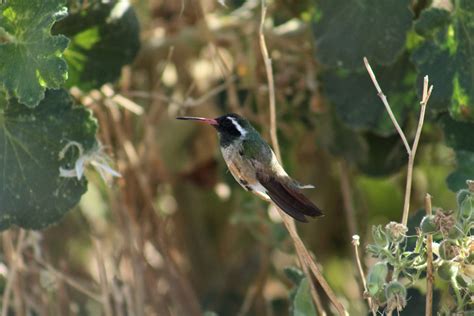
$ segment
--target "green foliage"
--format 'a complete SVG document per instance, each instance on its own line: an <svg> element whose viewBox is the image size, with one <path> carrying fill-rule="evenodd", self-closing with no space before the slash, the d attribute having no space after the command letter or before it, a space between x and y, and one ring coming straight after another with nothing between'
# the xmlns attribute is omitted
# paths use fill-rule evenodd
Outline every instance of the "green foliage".
<svg viewBox="0 0 474 316"><path fill-rule="evenodd" d="M4 42L0 41L0 81L9 92L18 98L19 102L31 107L36 106L44 97L45 88L59 88L67 77L67 66L62 56L70 40L61 35L51 36L50 31L54 22L68 14L63 1L51 0L11 0L4 4L0 5L0 40L3 36Z"/></svg>
<svg viewBox="0 0 474 316"><path fill-rule="evenodd" d="M291 304L290 309L290 315L295 316L300 316L317 315L313 302L311 294L310 286L307 279L302 271L293 267L285 268L285 273L290 280L295 284L295 288L292 289L290 293L290 300Z"/></svg>
<svg viewBox="0 0 474 316"><path fill-rule="evenodd" d="M75 106L65 90L46 91L45 97L38 107L31 109L13 99L8 104L5 109L0 111L0 172L1 176L0 185L0 230L7 228L13 224L26 228L39 229L59 220L67 211L77 204L81 196L86 190L86 179L80 179L59 177L60 167L66 167L78 159L77 153L67 155L64 160L59 160L59 153L68 141L74 140L81 143L86 150L90 150L95 144L96 123L89 111L80 106Z"/></svg>
<svg viewBox="0 0 474 316"><path fill-rule="evenodd" d="M67 82L67 87L77 86L84 90L88 90L99 87L108 82L115 82L120 75L122 66L132 62L139 49L139 24L134 11L127 1L115 1L105 2L97 1L90 1L89 5L73 9L70 15L55 25L53 29L53 33L64 34L70 38L71 42L64 55L69 67L69 78Z"/></svg>
<svg viewBox="0 0 474 316"><path fill-rule="evenodd" d="M452 14L439 9L431 8L422 13L414 29L426 38L414 52L413 59L418 68L420 76L428 75L436 88L430 101L436 110L448 109L454 118L464 120L474 120L474 80L472 74L474 70L474 43L471 38L474 33L474 6L471 0L460 0L455 2Z"/></svg>
<svg viewBox="0 0 474 316"><path fill-rule="evenodd" d="M474 153L466 151L456 151L457 168L447 177L446 181L449 189L453 191L457 191L464 187L466 180L470 179L474 179Z"/></svg>
<svg viewBox="0 0 474 316"><path fill-rule="evenodd" d="M440 118L440 122L444 132L446 144L451 147L456 151L461 150L467 151L474 152L474 139L472 136L472 132L474 129L474 123L468 122L460 122L453 119L448 115L446 114Z"/></svg>
<svg viewBox="0 0 474 316"><path fill-rule="evenodd" d="M315 41L317 46L316 57L322 64L331 67L343 67L351 69L361 68L361 61L364 56L380 64L391 64L403 51L407 33L411 27L413 15L409 7L410 1L406 0L389 0L385 1L371 0L353 1L336 0L332 1L318 1L318 10L314 17L314 27Z"/></svg>
<svg viewBox="0 0 474 316"><path fill-rule="evenodd" d="M39 229L58 221L67 211L76 205L88 186L83 174L85 166L92 160L102 176L116 173L106 165L106 160L101 154L95 138L97 124L90 112L81 105L75 105L67 91L60 89L68 77L68 65L70 78L67 82L68 86L76 85L82 88L96 88L106 82L116 80L123 65L131 62L138 49L138 23L133 10L126 1L114 1L103 4L101 0L85 3L69 2L73 14L65 18L67 9L63 0L30 1L10 0L0 5L0 101L0 230L16 225L24 228ZM71 37L71 45L66 49L70 40L61 33Z"/></svg>
<svg viewBox="0 0 474 316"><path fill-rule="evenodd" d="M458 191L465 187L466 180L470 179L474 179L474 139L472 136L472 132L474 129L474 123L468 122L460 122L453 119L448 115L446 114L441 117L440 122L445 134L445 140L448 146L452 147L455 151L458 164L456 169L448 176L447 180L448 188L454 192Z"/></svg>
<svg viewBox="0 0 474 316"><path fill-rule="evenodd" d="M353 129L360 130L370 130L380 135L386 136L396 132L385 108L379 98L365 69L363 71L353 72L342 71L334 72L336 71L327 72L322 74L322 82L324 90L328 98L334 106L337 113L341 120ZM389 96L391 107L395 115L401 124L404 122L409 109L412 110L416 105L416 95L414 87L416 77L414 67L410 62L406 54L395 63L390 66L375 69L379 81L383 86L384 92Z"/></svg>
<svg viewBox="0 0 474 316"><path fill-rule="evenodd" d="M416 235L407 235L408 229L402 224L391 222L384 229L380 226L373 227L372 231L374 243L368 245L367 249L370 254L379 260L371 269L367 279L368 291L374 302L374 309L385 306L387 311L403 310L407 304L409 310L411 302L407 301L407 287L413 286L420 279L426 277L427 255L426 235L431 234L436 241L433 250L435 254L433 263L435 271L440 278L448 282L453 291L451 292L456 303L451 312L458 312L470 309L469 296L470 291L468 284L472 284L472 269L474 261L471 255L472 235L474 224L474 192L467 190L463 190L458 195L458 211L437 210L434 215L426 215L421 219L417 216L418 227Z"/></svg>

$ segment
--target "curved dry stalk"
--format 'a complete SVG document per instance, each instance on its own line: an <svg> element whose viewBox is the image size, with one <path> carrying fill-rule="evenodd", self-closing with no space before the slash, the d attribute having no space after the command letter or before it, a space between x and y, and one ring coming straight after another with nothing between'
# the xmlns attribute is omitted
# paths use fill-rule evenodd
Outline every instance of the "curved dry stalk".
<svg viewBox="0 0 474 316"><path fill-rule="evenodd" d="M424 121L425 113L427 104L432 92L433 86L429 86L429 81L428 76L424 76L423 94L421 102L420 101L421 106L419 119L414 141L412 147L409 146L405 135L398 123L393 113L386 97L383 93L379 85L375 75L366 57L364 57L364 63L377 91L378 96L380 97L393 123L405 146L408 156L407 178L406 181L404 205L402 219L402 224L406 226L407 225L410 203L413 172L414 161Z"/></svg>
<svg viewBox="0 0 474 316"><path fill-rule="evenodd" d="M433 238L431 234L428 234L426 238L427 248L427 274L426 278L427 286L426 295L425 316L432 316L433 294L433 284L434 280L433 267L433 252L432 248ZM427 215L432 215L431 196L428 194L426 194L425 199L425 210Z"/></svg>
<svg viewBox="0 0 474 316"><path fill-rule="evenodd" d="M382 91L374 73L366 57L364 57L364 63L367 70L371 79L372 80L377 91L378 96L380 97L390 117L390 118L402 140L406 149L408 156L409 154L410 156L411 150L405 135L403 131L397 121L394 115L388 102L387 98L383 92Z"/></svg>
<svg viewBox="0 0 474 316"><path fill-rule="evenodd" d="M267 49L264 34L264 23L267 9L266 0L261 0L261 18L259 30L259 39L260 47L262 54L265 66L266 73L268 82L269 106L270 114L270 136L274 151L278 159L281 160L281 156L280 151L277 134L276 123L276 110L275 99L274 82L272 68L272 62Z"/></svg>
<svg viewBox="0 0 474 316"><path fill-rule="evenodd" d="M358 248L360 244L360 237L357 235L353 235L352 238L352 243L354 247L355 256L359 274L360 274L361 280L363 287L364 291L364 295L369 292L368 291L367 284L366 285L365 275L362 266L359 254ZM376 313L373 308L372 302L372 298L370 296L366 296L369 307L372 311L372 315L376 316Z"/></svg>
<svg viewBox="0 0 474 316"><path fill-rule="evenodd" d="M295 247L298 258L308 280L311 283L312 278L309 272L311 271L340 315L346 315L344 307L339 301L320 271L298 234L296 228L294 221L279 208L275 206L283 220L285 226L289 232ZM269 98L270 118L270 135L272 146L279 161L281 161L281 156L278 142L277 133L275 94L272 66L267 49L263 30L267 7L265 0L261 0L261 18L259 32L259 41L266 72L268 83ZM321 315L325 312L320 310L321 306L319 298L316 291L312 288L311 292L314 302Z"/></svg>
<svg viewBox="0 0 474 316"><path fill-rule="evenodd" d="M281 209L277 207L277 209L282 217L284 223L286 227L289 232L294 244L297 254L302 266L307 265L326 294L331 302L337 310L338 314L342 316L346 314L345 308L338 300L335 294L327 282L307 249L298 234L293 220L287 215ZM312 280L308 277L308 281Z"/></svg>

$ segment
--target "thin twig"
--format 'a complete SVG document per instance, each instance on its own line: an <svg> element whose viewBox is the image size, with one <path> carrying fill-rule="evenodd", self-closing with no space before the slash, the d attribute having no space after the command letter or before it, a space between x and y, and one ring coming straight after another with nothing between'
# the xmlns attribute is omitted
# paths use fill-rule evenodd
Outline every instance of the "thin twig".
<svg viewBox="0 0 474 316"><path fill-rule="evenodd" d="M321 286L340 315L345 315L345 310L342 304L338 301L336 296L324 278L321 272L315 263L298 234L296 228L294 221L279 208L275 206L283 220L285 226L289 232L294 244L298 258L309 282L313 282L309 271L311 271ZM264 23L267 9L266 0L261 0L261 18L259 32L260 46L265 67L268 83L269 98L270 118L270 136L273 148L278 159L281 163L281 155L276 131L277 131L275 96L275 92L272 67L271 59L269 57L264 35ZM318 309L320 308L319 299L315 290L311 290L312 297Z"/></svg>
<svg viewBox="0 0 474 316"><path fill-rule="evenodd" d="M354 247L355 254L358 271L360 276L364 291L364 296L366 296L369 307L371 310L373 315L375 316L377 314L376 313L373 308L372 301L371 297L365 294L368 293L367 283L366 285L365 275L362 266L359 253L358 248L360 244L360 237L357 235L353 235L352 238L352 243Z"/></svg>
<svg viewBox="0 0 474 316"><path fill-rule="evenodd" d="M261 18L259 30L259 39L262 56L264 61L267 78L268 82L269 104L270 114L270 136L277 158L281 160L280 148L278 142L276 126L276 116L275 93L273 75L272 66L272 62L269 56L265 40L264 33L264 23L267 9L266 0L261 0Z"/></svg>
<svg viewBox="0 0 474 316"><path fill-rule="evenodd" d="M299 236L294 226L294 223L280 208L276 207L282 217L285 225L291 236L302 265L306 264L314 275L316 279L325 292L329 299L336 309L339 315L345 315L346 313L344 306L339 302L335 294L327 282Z"/></svg>
<svg viewBox="0 0 474 316"><path fill-rule="evenodd" d="M100 295L95 293L91 290L82 285L80 282L66 275L62 272L54 268L53 266L39 258L34 255L34 260L52 274L56 277L62 280L70 286L79 292L100 303L103 303Z"/></svg>
<svg viewBox="0 0 474 316"><path fill-rule="evenodd" d="M424 81L422 101L420 102L421 106L419 120L413 144L411 148L409 146L407 140L394 115L389 104L378 83L374 73L366 57L364 57L364 63L377 91L378 95L381 99L392 121L404 144L408 154L407 179L406 178L405 196L402 220L402 224L406 226L407 224L410 205L411 192L413 172L414 161L424 121L425 114L428 101L432 92L433 86L428 87L429 85L428 75L424 77Z"/></svg>
<svg viewBox="0 0 474 316"><path fill-rule="evenodd" d="M433 284L434 280L433 267L433 254L432 245L433 239L431 234L428 234L426 238L427 250L427 275L426 280L427 284L426 297L425 316L432 316L433 294ZM431 196L427 193L425 197L425 211L428 216L432 215Z"/></svg>
<svg viewBox="0 0 474 316"><path fill-rule="evenodd" d="M26 230L20 229L17 244L15 249L12 253L7 281L5 287L3 294L1 316L6 316L8 313L9 302L12 289L17 273L17 271L21 262L21 258L20 258L26 234ZM11 233L10 231L6 233Z"/></svg>
<svg viewBox="0 0 474 316"><path fill-rule="evenodd" d="M413 171L414 161L419 141L421 135L421 131L423 126L427 103L430 97L433 87L432 85L428 90L429 79L428 81L428 76L425 76L424 79L423 92L422 101L420 102L421 106L419 120L412 148L409 155L408 164L405 195L404 207L403 211L402 224L407 225L410 203L411 194L411 190Z"/></svg>
<svg viewBox="0 0 474 316"><path fill-rule="evenodd" d="M94 247L96 254L97 265L99 273L99 277L102 293L102 303L104 310L104 316L112 316L113 314L112 309L112 305L110 301L110 297L111 291L108 282L107 275L103 255L103 251L99 240L95 237L91 236Z"/></svg>
<svg viewBox="0 0 474 316"><path fill-rule="evenodd" d="M378 96L380 97L398 133L402 139L402 140L409 156L411 152L411 150L405 135L398 123L393 113L385 95L382 91L380 87L373 71L366 57L364 57L364 60L365 66L372 80L377 91Z"/></svg>
<svg viewBox="0 0 474 316"><path fill-rule="evenodd" d="M131 91L124 93L130 97L136 97L150 99L154 99L159 100L166 103L175 103L184 108L196 107L205 104L208 100L217 95L223 91L227 88L229 84L236 81L237 77L235 76L230 76L226 81L213 88L203 95L197 98L192 98L190 97L182 101L176 99L159 93L152 93L145 91Z"/></svg>

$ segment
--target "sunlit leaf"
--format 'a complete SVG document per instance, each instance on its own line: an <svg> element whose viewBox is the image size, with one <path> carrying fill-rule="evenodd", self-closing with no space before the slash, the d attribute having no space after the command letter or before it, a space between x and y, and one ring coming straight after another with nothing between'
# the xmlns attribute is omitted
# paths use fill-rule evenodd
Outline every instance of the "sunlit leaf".
<svg viewBox="0 0 474 316"><path fill-rule="evenodd" d="M0 80L7 90L18 98L19 102L31 107L36 106L44 97L45 88L59 88L67 78L67 65L63 58L63 52L67 47L69 40L64 36L60 35L52 36L50 32L52 25L68 13L63 0L10 0L0 6Z"/></svg>
<svg viewBox="0 0 474 316"><path fill-rule="evenodd" d="M64 55L69 66L69 78L67 82L67 86L77 86L85 90L101 87L104 83L116 81L119 77L123 66L132 62L139 49L139 24L134 10L127 0L105 2L96 0L89 2L87 6L74 7L68 17L55 25L53 32L64 34L72 40Z"/></svg>
<svg viewBox="0 0 474 316"><path fill-rule="evenodd" d="M0 230L5 229L12 225L17 225L24 228L39 229L47 226L57 221L69 210L78 203L79 199L86 190L86 178L81 179L60 177L60 168L71 168L78 158L78 151L69 151L64 159L60 159L59 154L63 147L70 141L81 143L85 150L90 150L95 144L96 122L92 117L90 112L81 106L75 106L65 90L48 90L43 100L38 107L31 109L12 99L5 108L0 110Z"/></svg>
<svg viewBox="0 0 474 316"><path fill-rule="evenodd" d="M448 109L454 118L462 120L474 120L474 79L472 75L474 71L474 42L471 37L474 32L474 3L470 0L461 0L454 3L454 9L451 14L432 8L422 13L417 25L420 26L415 29L427 38L414 52L412 58L418 69L419 77L429 74L431 83L435 86L430 102L434 110L441 110ZM432 30L430 33L426 26L430 26ZM446 23L449 18L452 24Z"/></svg>

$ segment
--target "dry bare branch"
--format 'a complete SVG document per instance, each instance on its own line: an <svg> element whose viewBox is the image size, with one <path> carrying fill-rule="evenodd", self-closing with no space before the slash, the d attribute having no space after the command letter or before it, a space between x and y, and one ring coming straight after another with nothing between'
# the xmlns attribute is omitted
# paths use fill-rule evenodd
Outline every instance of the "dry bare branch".
<svg viewBox="0 0 474 316"><path fill-rule="evenodd" d="M412 181L414 162L415 157L418 146L422 128L423 126L427 103L430 97L433 87L432 85L428 90L429 81L428 76L424 76L424 81L422 101L420 102L421 106L419 120L416 132L414 141L409 155L408 164L406 184L405 197L403 213L402 220L402 224L407 225L410 204L411 192Z"/></svg>
<svg viewBox="0 0 474 316"><path fill-rule="evenodd" d="M265 40L264 33L264 23L267 9L266 0L261 0L261 18L259 30L259 41L266 72L268 83L269 102L270 116L270 136L273 147L276 155L279 160L281 160L280 148L278 142L276 126L277 127L276 118L275 92L272 66L272 62L269 56Z"/></svg>
<svg viewBox="0 0 474 316"><path fill-rule="evenodd" d="M392 111L387 99L385 95L382 91L374 73L366 57L364 57L364 60L365 66L372 80L377 91L378 96L380 97L395 127L403 142L407 152L409 156L411 152L411 150L405 135L398 123Z"/></svg>
<svg viewBox="0 0 474 316"><path fill-rule="evenodd" d="M426 278L427 286L426 295L425 316L432 316L433 292L433 284L434 280L433 267L433 251L432 247L433 239L431 234L428 234L426 238L427 250L427 274ZM428 215L432 215L431 196L428 194L426 194L425 199L425 210Z"/></svg>
<svg viewBox="0 0 474 316"><path fill-rule="evenodd" d="M392 121L404 144L408 154L408 161L404 205L402 219L402 224L406 226L407 225L410 203L414 161L420 138L425 116L426 108L428 102L432 92L433 86L428 87L429 85L428 75L424 77L424 81L422 101L420 102L421 106L418 124L412 147L410 149L405 135L399 125L393 113L385 95L383 93L378 83L375 75L366 57L364 57L364 62L367 70L373 82L378 94L382 101Z"/></svg>
<svg viewBox="0 0 474 316"><path fill-rule="evenodd" d="M367 284L366 285L365 275L362 266L359 253L358 248L360 244L360 237L357 235L353 235L352 238L352 243L354 247L355 256L358 270L360 276L364 291L364 295L369 292L368 291ZM375 316L377 314L374 310L372 305L372 301L371 297L367 295L367 299L369 307L371 310L373 315Z"/></svg>
<svg viewBox="0 0 474 316"><path fill-rule="evenodd" d="M295 247L298 258L309 282L313 281L309 274L309 270L313 273L315 277L340 315L345 315L345 311L344 306L340 303L311 256L298 234L296 228L294 221L279 208L275 206L283 220L285 226L289 232ZM264 23L267 9L266 0L261 0L261 16L259 32L260 46L267 76L269 93L270 123L270 135L273 148L279 161L281 161L281 155L276 130L277 132L275 93L272 65L265 42L264 29ZM311 292L314 302L319 309L317 294L315 290L311 290Z"/></svg>

